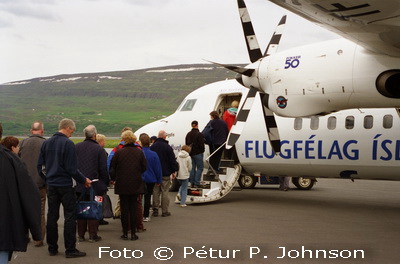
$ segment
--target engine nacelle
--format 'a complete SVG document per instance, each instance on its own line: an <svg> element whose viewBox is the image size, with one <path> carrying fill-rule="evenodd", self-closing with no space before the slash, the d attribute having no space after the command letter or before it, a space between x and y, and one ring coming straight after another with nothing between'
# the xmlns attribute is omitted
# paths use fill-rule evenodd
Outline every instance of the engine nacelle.
<svg viewBox="0 0 400 264"><path fill-rule="evenodd" d="M376 82L376 89L377 87L378 92L384 96L391 98L400 98L400 70L398 69L393 69L395 70L390 70L383 72L377 77Z"/></svg>

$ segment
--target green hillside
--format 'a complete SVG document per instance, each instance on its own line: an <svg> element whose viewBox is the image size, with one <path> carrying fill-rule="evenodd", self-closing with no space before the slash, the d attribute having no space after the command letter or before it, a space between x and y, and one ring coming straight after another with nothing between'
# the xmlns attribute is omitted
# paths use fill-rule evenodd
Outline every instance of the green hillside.
<svg viewBox="0 0 400 264"><path fill-rule="evenodd" d="M225 69L208 64L197 64L195 65L183 65L128 71L64 75L39 78L0 85L0 121L3 125L4 135L28 135L31 122L38 119L44 122L47 137L56 131L58 123L62 118L71 118L76 122L77 130L76 136L81 136L83 128L89 124L95 124L99 132L111 136L118 136L122 127L131 126L134 130L147 123L159 119L164 115L168 115L174 112L182 100L187 94L203 85L228 78L234 78L234 73L230 72Z"/></svg>

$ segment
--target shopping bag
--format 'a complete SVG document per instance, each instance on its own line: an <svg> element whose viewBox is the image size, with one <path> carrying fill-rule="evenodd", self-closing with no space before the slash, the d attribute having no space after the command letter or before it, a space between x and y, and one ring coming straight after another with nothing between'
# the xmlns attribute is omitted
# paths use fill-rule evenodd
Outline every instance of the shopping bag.
<svg viewBox="0 0 400 264"><path fill-rule="evenodd" d="M88 219L99 220L103 218L102 203L102 196L94 196L94 191L92 187L90 189L90 201L83 201L82 199L85 197L86 191L82 193L76 204L76 209L77 219Z"/></svg>
<svg viewBox="0 0 400 264"><path fill-rule="evenodd" d="M105 194L104 196L103 194L103 200L102 204L103 208L102 207L103 213L103 217L106 218L113 218L114 216L112 208L112 203L110 198L109 195Z"/></svg>

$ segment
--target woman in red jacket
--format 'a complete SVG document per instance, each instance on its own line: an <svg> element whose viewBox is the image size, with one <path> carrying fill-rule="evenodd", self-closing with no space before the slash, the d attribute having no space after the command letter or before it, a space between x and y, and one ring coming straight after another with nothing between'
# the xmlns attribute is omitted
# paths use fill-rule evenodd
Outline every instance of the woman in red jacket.
<svg viewBox="0 0 400 264"><path fill-rule="evenodd" d="M234 123L235 122L238 109L239 102L235 100L231 104L231 108L229 108L225 111L223 115L223 119L226 123L228 127L228 130L230 130Z"/></svg>

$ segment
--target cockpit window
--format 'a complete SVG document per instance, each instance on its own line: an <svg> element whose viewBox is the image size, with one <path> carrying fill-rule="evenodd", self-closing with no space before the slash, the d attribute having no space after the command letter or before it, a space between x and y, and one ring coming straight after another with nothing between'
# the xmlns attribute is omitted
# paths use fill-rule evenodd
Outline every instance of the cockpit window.
<svg viewBox="0 0 400 264"><path fill-rule="evenodd" d="M197 100L198 99L190 99L186 101L181 109L181 111L191 111L193 108Z"/></svg>

